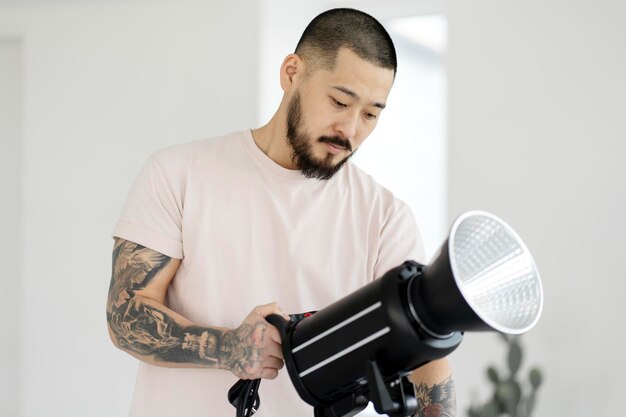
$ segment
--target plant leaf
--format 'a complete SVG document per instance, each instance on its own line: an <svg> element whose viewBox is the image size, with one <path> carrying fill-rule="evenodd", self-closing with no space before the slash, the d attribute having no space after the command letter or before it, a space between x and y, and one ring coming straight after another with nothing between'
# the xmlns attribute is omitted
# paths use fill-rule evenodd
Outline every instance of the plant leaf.
<svg viewBox="0 0 626 417"><path fill-rule="evenodd" d="M541 371L537 368L532 368L529 374L530 383L535 390L541 385L542 381L542 375Z"/></svg>
<svg viewBox="0 0 626 417"><path fill-rule="evenodd" d="M515 341L511 341L510 346L508 357L508 363L511 374L511 380L520 368L522 360L522 351L520 345Z"/></svg>
<svg viewBox="0 0 626 417"><path fill-rule="evenodd" d="M492 366L490 366L487 370L487 375L490 381L491 381L496 384L499 382L500 382L500 378L498 372L496 368Z"/></svg>
<svg viewBox="0 0 626 417"><path fill-rule="evenodd" d="M495 401L491 401L486 404L485 405L482 410L482 417L497 417L501 414L501 410L498 405Z"/></svg>

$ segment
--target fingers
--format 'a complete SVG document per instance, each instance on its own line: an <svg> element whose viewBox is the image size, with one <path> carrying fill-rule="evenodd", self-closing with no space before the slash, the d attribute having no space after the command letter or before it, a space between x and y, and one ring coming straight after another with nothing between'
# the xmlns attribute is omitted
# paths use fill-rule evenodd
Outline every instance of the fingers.
<svg viewBox="0 0 626 417"><path fill-rule="evenodd" d="M271 314L276 314L281 316L287 320L291 318L281 309L277 302L273 302L268 304L258 306L253 309L253 313L261 316L264 318Z"/></svg>
<svg viewBox="0 0 626 417"><path fill-rule="evenodd" d="M271 368L264 368L261 373L261 376L259 376L263 379L267 379L271 380L276 378L278 374L278 370Z"/></svg>
<svg viewBox="0 0 626 417"><path fill-rule="evenodd" d="M258 306L253 309L251 313L248 317L248 320L253 321L258 321L259 317L263 318L263 321L267 326L270 338L275 342L281 344L281 339L280 334L277 329L266 321L264 319L271 314L275 314L279 315L285 319L290 321L290 317L282 309L276 302Z"/></svg>
<svg viewBox="0 0 626 417"><path fill-rule="evenodd" d="M269 329L269 335L272 341L278 344L281 344L282 342L281 337L279 332L275 327L268 323Z"/></svg>
<svg viewBox="0 0 626 417"><path fill-rule="evenodd" d="M282 369L284 366L284 361L281 360L272 356L269 356L263 363L263 368L270 368L278 370Z"/></svg>
<svg viewBox="0 0 626 417"><path fill-rule="evenodd" d="M284 367L280 332L271 324L264 319L273 313L280 316L287 320L291 318L274 302L255 307L240 326L232 331L236 339L236 344L242 347L238 352L245 352L241 357L236 357L230 368L237 377L244 379L254 379L258 378L273 379L278 375L278 371Z"/></svg>
<svg viewBox="0 0 626 417"><path fill-rule="evenodd" d="M272 342L265 347L264 350L267 356L271 356L282 360L283 358L283 354L281 346L278 343Z"/></svg>
<svg viewBox="0 0 626 417"><path fill-rule="evenodd" d="M281 337L279 331L272 325L263 319L260 319L254 323L254 329L251 335L251 342L258 346L263 347L269 346L271 344L281 344Z"/></svg>
<svg viewBox="0 0 626 417"><path fill-rule="evenodd" d="M260 378L267 379L274 379L277 377L279 370L284 367L284 362L274 357L269 356L263 363L263 367L260 373Z"/></svg>
<svg viewBox="0 0 626 417"><path fill-rule="evenodd" d="M274 357L282 360L283 358L282 348L280 342L280 337L277 330L269 323L265 322L264 324L259 324L253 336L253 342L260 350L262 359L269 357ZM277 333L274 337L273 333Z"/></svg>
<svg viewBox="0 0 626 417"><path fill-rule="evenodd" d="M260 378L269 379L274 379L278 375L278 371L283 368L285 364L283 360L273 356L265 356L261 361L256 361L253 364L249 364L244 368L235 373L235 375L242 379L256 379Z"/></svg>

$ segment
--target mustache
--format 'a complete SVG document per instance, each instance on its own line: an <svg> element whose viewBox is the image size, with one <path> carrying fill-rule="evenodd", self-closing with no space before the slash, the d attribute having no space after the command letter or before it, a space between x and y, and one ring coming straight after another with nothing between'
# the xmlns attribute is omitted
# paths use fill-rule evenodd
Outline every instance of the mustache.
<svg viewBox="0 0 626 417"><path fill-rule="evenodd" d="M332 144L339 147L343 148L351 152L352 152L352 147L349 141L336 136L332 137L323 136L318 139L319 142Z"/></svg>

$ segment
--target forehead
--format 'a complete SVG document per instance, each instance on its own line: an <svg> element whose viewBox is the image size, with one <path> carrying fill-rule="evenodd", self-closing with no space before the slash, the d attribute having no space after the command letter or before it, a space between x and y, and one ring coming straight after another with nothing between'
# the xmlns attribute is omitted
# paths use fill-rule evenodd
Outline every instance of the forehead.
<svg viewBox="0 0 626 417"><path fill-rule="evenodd" d="M334 68L330 69L319 69L312 74L311 80L315 86L315 88L332 89L336 90L336 87L342 87L354 92L363 100L369 102L385 102L393 84L394 76L394 71L390 69L379 67L361 58L349 49L341 48L338 53Z"/></svg>

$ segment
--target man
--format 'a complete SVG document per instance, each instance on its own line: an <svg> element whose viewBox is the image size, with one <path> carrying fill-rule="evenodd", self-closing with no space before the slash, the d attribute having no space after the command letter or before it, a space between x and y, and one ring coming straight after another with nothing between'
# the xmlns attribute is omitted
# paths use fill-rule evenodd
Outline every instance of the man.
<svg viewBox="0 0 626 417"><path fill-rule="evenodd" d="M407 206L347 161L376 126L396 74L396 59L393 44L384 28L372 16L350 9L335 9L317 16L306 29L294 53L287 56L280 69L280 83L285 95L273 118L264 127L177 146L155 153L148 161L134 184L114 233L113 268L107 311L110 335L115 345L141 360L132 407L131 416L229 416L235 413L225 394L237 379L266 379L260 389L262 404L257 416L312 416L312 408L298 397L283 366L279 332L264 319L266 315L318 310L359 288L408 259L422 260L421 243L414 220ZM447 363L444 359L419 368L412 375L421 405L417 415L455 415L454 389Z"/></svg>

